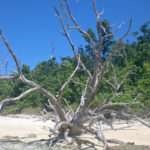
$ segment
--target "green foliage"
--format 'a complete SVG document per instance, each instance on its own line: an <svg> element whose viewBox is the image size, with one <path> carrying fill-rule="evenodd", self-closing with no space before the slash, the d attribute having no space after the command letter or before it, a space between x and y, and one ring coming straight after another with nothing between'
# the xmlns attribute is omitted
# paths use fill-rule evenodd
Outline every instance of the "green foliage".
<svg viewBox="0 0 150 150"><path fill-rule="evenodd" d="M1 80L0 83L0 100L5 98L12 94L13 90L13 83L12 82L4 81Z"/></svg>
<svg viewBox="0 0 150 150"><path fill-rule="evenodd" d="M90 107L94 107L110 99L114 102L124 102L131 103L136 101L141 103L136 109L138 110L141 108L150 107L150 60L149 62L150 54L150 29L149 24L145 24L141 27L140 31L135 34L136 41L131 43L123 43L125 49L121 49L120 52L121 55L114 57L113 62L113 70L111 66L110 66L108 71L105 75L104 79L100 85L99 89L95 98L90 105ZM54 57L46 61L40 62L32 71L28 65L23 65L22 71L26 77L33 80L38 83L45 88L57 95L62 85L70 75L76 66L75 58L70 57L65 57L61 59L61 63L58 63ZM79 70L76 75L67 87L63 95L66 100L75 108L79 102L82 91L86 82L85 72L83 70ZM0 100L1 100L9 96L17 96L27 89L30 88L25 85L19 81L11 82L13 81L0 81ZM28 107L43 107L43 104L47 102L47 99L37 92L31 94L27 97L23 99L14 106L10 108L9 112L14 112L22 109ZM82 60L92 73L94 72L93 67L96 63L95 58L95 54L89 45L89 37L84 37L87 42L86 47L80 47L80 52ZM113 79L114 75L114 70L119 83L123 80L126 73L129 72L124 83L120 88L117 95L114 98L114 91L112 87L104 80L106 79L113 83ZM97 40L97 38L92 29L88 29L88 33L92 39ZM103 24L108 31L107 32L111 33L111 29L108 22L104 20ZM109 39L107 39L107 42L112 42L112 37ZM106 49L112 46L110 45L106 45ZM65 105L64 101L61 103Z"/></svg>
<svg viewBox="0 0 150 150"><path fill-rule="evenodd" d="M139 99L144 105L149 106L150 106L150 63L144 63L144 64L141 75L142 75L140 80L138 80L137 88L137 92L140 93Z"/></svg>

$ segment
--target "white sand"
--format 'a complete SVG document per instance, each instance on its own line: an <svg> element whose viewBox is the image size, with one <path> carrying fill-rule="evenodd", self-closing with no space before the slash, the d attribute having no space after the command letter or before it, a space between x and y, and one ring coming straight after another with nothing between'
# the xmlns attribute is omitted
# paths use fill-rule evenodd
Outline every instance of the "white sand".
<svg viewBox="0 0 150 150"><path fill-rule="evenodd" d="M138 122L133 122L129 124L130 127L123 129L119 129L115 131L113 130L105 130L104 132L105 136L111 138L121 140L121 141L135 143L137 145L150 145L150 128L147 127ZM127 127L128 125L124 123L125 124L119 125L115 125L115 128Z"/></svg>
<svg viewBox="0 0 150 150"><path fill-rule="evenodd" d="M19 115L15 116L0 116L0 139L11 138L22 138L22 140L28 141L42 139L46 139L48 138L49 126L53 127L54 125L54 123L53 122L49 120L50 121L45 121L39 118L40 117L32 116L22 115Z"/></svg>
<svg viewBox="0 0 150 150"><path fill-rule="evenodd" d="M17 138L21 139L20 138L24 141L29 141L43 139L47 139L48 137L49 130L49 126L54 127L55 123L50 120L46 121L42 120L41 118L37 116L18 115L14 115L12 116L0 116L0 139L13 138L17 139ZM125 142L133 142L138 145L150 145L150 129L139 123L135 122L129 123L130 127L123 129L118 129L116 128L120 128L128 126L125 122L121 122L123 123L121 124L117 122L115 125L115 127L117 130L115 131L109 128L104 127L104 133L107 139L116 139L121 140Z"/></svg>

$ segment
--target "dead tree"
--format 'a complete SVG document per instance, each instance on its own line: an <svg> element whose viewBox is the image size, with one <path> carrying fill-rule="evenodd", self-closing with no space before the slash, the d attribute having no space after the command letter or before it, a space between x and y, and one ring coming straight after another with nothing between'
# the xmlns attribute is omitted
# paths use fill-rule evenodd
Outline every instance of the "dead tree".
<svg viewBox="0 0 150 150"><path fill-rule="evenodd" d="M97 39L93 40L91 36L87 31L83 30L73 15L67 0L63 0L64 7L70 20L73 26L69 26L65 24L64 19L59 9L55 8L55 12L58 18L63 31L63 34L66 38L74 54L74 57L76 61L76 66L74 70L70 75L64 84L63 84L58 92L57 96L40 85L35 82L30 80L26 78L22 72L21 66L15 53L6 39L1 30L0 33L0 39L4 44L7 50L13 59L15 63L17 71L17 75L4 76L0 76L0 80L19 80L30 87L29 89L16 97L9 98L3 99L5 100L0 101L0 108L1 112L7 105L13 104L16 100L17 102L32 92L38 91L42 94L47 97L49 103L49 107L51 107L59 118L57 122L57 131L52 132L58 136L56 137L63 137L63 139L68 139L68 137L74 137L74 140L78 141L76 136L80 135L83 133L89 133L94 135L98 140L102 141L105 147L107 147L107 142L113 141L107 140L104 136L101 129L101 122L106 120L103 114L104 110L115 105L127 105L125 104L121 104L105 103L97 108L93 110L89 110L89 105L94 99L100 86L103 79L113 88L116 93L114 95L116 94L118 90L122 85L127 76L119 83L115 81L115 85L104 78L109 66L110 66L112 61L113 55L117 53L122 45L123 39L127 36L129 32L131 27L132 21L130 18L129 23L127 28L127 32L123 36L117 40L116 44L113 46L111 51L104 62L100 56L104 46L104 38L108 36L112 36L112 34L107 34L105 27L102 22L101 17L103 13L97 11L96 6L96 0L92 0L94 15L95 13L96 23ZM80 103L76 110L71 110L68 114L61 103L64 99L63 94L67 86L75 75L77 71L82 68L86 72L87 76L85 87L83 90L80 100ZM79 32L82 37L86 37L88 39L90 46L94 53L96 62L93 66L94 73L90 71L84 63L80 56L80 52L78 48L74 43L67 29L75 30ZM92 128L91 126L97 122L98 128Z"/></svg>

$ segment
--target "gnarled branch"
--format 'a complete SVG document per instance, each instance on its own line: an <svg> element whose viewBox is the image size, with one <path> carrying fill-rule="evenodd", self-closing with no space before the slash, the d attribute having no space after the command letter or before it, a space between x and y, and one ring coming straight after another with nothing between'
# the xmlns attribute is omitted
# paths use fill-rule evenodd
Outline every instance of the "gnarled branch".
<svg viewBox="0 0 150 150"><path fill-rule="evenodd" d="M15 53L14 52L10 45L7 41L1 30L0 31L0 37L2 41L7 49L9 53L13 59L16 65L17 70L20 75L21 73L21 68L18 60Z"/></svg>
<svg viewBox="0 0 150 150"><path fill-rule="evenodd" d="M18 96L13 98L7 98L1 101L0 102L0 111L2 111L5 106L12 104L17 101L20 100L28 95L32 92L36 91L40 88L36 87L35 87L30 89L29 89L22 93Z"/></svg>

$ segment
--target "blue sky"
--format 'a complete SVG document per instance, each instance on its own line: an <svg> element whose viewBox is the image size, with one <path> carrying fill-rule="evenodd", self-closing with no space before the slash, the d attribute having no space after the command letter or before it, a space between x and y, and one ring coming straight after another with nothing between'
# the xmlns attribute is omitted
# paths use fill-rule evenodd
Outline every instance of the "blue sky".
<svg viewBox="0 0 150 150"><path fill-rule="evenodd" d="M57 0L0 0L0 27L4 32L15 51L18 57L22 64L29 64L33 68L37 64L43 60L47 60L51 55L56 56L58 60L62 57L67 55L71 55L72 53L64 37L60 33L60 27L57 19L54 14L53 7L56 6ZM97 0L97 5L99 10L104 9L104 14L103 18L107 19L111 22L114 27L119 24L123 22L125 23L122 28L122 32L127 26L127 22L130 16L133 17L133 24L132 31L136 31L144 22L150 19L150 0ZM84 29L95 26L94 22L95 20L91 7L91 0L71 0L71 5L72 11L76 18ZM4 52L4 48L0 42L0 54L5 58L9 60L8 53ZM83 42L75 32L73 39L78 44L76 45L81 45ZM10 61L8 66L13 66L12 62Z"/></svg>

